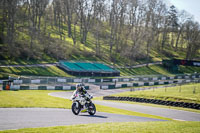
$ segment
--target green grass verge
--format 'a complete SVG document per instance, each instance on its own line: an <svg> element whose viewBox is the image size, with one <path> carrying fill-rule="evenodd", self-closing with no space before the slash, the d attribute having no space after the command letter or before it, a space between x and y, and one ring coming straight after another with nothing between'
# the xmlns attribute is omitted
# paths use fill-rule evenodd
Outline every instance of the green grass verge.
<svg viewBox="0 0 200 133"><path fill-rule="evenodd" d="M135 68L130 69L126 68L119 69L121 73L121 76L125 76L138 75L171 75L173 74L168 71L163 67L161 66L163 65L149 65L151 66L146 67L148 66L143 67Z"/></svg>
<svg viewBox="0 0 200 133"><path fill-rule="evenodd" d="M27 90L22 90L20 91L0 91L0 107L15 107L19 108L30 107L39 107L56 108L70 108L71 106L71 102L70 100L54 97L48 95L48 93L55 92L57 91L51 91L35 90L31 90L25 91Z"/></svg>
<svg viewBox="0 0 200 133"><path fill-rule="evenodd" d="M80 125L64 126L51 127L43 128L30 128L15 130L0 131L0 132L9 133L22 133L20 132L27 133L36 133L34 132L41 133L52 133L56 132L69 133L136 133L134 132L139 133L199 133L200 131L200 122L125 122L123 123L111 123L91 124Z"/></svg>
<svg viewBox="0 0 200 133"><path fill-rule="evenodd" d="M73 77L73 76L68 74L62 70L55 66L51 66L47 67L9 67L5 68L7 67L0 68L0 78L8 78L4 76L6 75L8 76L10 74L20 75L35 76L51 76L68 77Z"/></svg>
<svg viewBox="0 0 200 133"><path fill-rule="evenodd" d="M102 112L113 113L115 114L128 115L134 116L145 117L157 119L168 120L172 120L172 119L164 117L154 115L146 114L138 112L137 112L126 110L121 109L117 108L109 107L100 105L96 105L97 111Z"/></svg>
<svg viewBox="0 0 200 133"><path fill-rule="evenodd" d="M189 84L180 86L163 88L155 89L140 91L125 92L118 94L113 95L115 96L132 97L138 97L143 98L156 99L172 101L186 102L193 103L200 103L200 85L199 83L197 84ZM195 94L194 92L195 89Z"/></svg>
<svg viewBox="0 0 200 133"><path fill-rule="evenodd" d="M151 66L146 67L148 66L142 67L129 69L125 68L119 69L121 74L121 76L125 76L138 75L166 75L170 76L175 74L175 73L172 73L168 71L161 65L149 65ZM179 66L179 72L177 73L176 74L181 74L192 73L196 72L200 73L200 67L183 66Z"/></svg>
<svg viewBox="0 0 200 133"><path fill-rule="evenodd" d="M182 73L196 73L194 72L200 73L200 67L188 66L179 66L179 72Z"/></svg>
<svg viewBox="0 0 200 133"><path fill-rule="evenodd" d="M6 60L0 60L0 65L27 65L30 64L28 65L32 64L36 64L51 63L55 63L56 61L56 60L47 56L45 56L45 60L25 60L21 59L9 60L10 59Z"/></svg>
<svg viewBox="0 0 200 133"><path fill-rule="evenodd" d="M0 107L15 107L19 108L30 107L34 107L61 108L70 109L71 107L72 102L70 100L66 99L49 96L48 93L54 92L56 91L52 91L34 90L26 90L24 91L0 91ZM151 118L167 120L171 120L171 119L163 117L146 114L135 112L130 111L121 109L104 106L100 105L96 105L97 111L102 112L112 113L126 115L131 115L136 116L147 117Z"/></svg>
<svg viewBox="0 0 200 133"><path fill-rule="evenodd" d="M155 107L164 108L173 109L187 111L198 113L200 113L200 110L193 109L187 108L178 107L170 106L161 105L146 103L135 102L127 101L118 101L110 100L108 101L115 102L123 103L130 104L135 104L147 106ZM104 100L102 98L99 100Z"/></svg>

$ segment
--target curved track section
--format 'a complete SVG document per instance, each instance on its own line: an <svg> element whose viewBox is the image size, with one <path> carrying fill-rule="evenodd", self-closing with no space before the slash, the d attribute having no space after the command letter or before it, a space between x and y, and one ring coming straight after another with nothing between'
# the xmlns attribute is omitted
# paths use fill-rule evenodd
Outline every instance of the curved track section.
<svg viewBox="0 0 200 133"><path fill-rule="evenodd" d="M131 104L115 102L105 101L94 101L95 104L97 104L111 107L123 109L132 111L137 112L159 116L170 118L175 120L186 121L200 121L200 113L191 112L187 111L172 109L166 108L154 107L141 105L135 104Z"/></svg>
<svg viewBox="0 0 200 133"><path fill-rule="evenodd" d="M61 126L79 124L101 123L108 122L135 122L156 121L163 121L161 120L153 119L149 118L132 116L122 115L113 114L109 113L98 112L93 116L91 116L86 113L80 113L80 115L76 116L68 109L63 109L43 108L0 108L0 130L16 129L25 128L47 127L54 126Z"/></svg>
<svg viewBox="0 0 200 133"><path fill-rule="evenodd" d="M130 104L117 102L105 101L92 101L96 104L112 107L117 108L123 109L131 111L154 115L171 118L171 119L185 121L200 121L200 113L196 113L187 111L172 109L168 108L154 107L142 105L134 104ZM93 89L88 91L89 93L94 95L95 96L104 96L109 95L126 91L130 91L126 89L122 89L104 90L93 90ZM62 98L69 99L72 94L72 92L56 92L54 93L50 93L49 95Z"/></svg>

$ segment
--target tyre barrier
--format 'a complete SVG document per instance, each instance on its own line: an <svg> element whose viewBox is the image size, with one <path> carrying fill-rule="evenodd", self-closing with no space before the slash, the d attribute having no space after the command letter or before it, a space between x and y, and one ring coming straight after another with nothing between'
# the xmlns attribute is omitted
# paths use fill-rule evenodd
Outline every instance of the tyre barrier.
<svg viewBox="0 0 200 133"><path fill-rule="evenodd" d="M75 90L76 88L76 86L32 86L18 85L11 85L10 88L10 90L17 90L15 91L20 90ZM89 86L85 86L85 89L88 90L89 88Z"/></svg>
<svg viewBox="0 0 200 133"><path fill-rule="evenodd" d="M109 100L124 101L129 101L133 102L148 103L162 105L170 106L179 107L188 108L200 110L200 104L195 103L191 103L181 102L168 101L153 99L140 98L132 97L119 97L109 96L105 96L104 95L103 100Z"/></svg>

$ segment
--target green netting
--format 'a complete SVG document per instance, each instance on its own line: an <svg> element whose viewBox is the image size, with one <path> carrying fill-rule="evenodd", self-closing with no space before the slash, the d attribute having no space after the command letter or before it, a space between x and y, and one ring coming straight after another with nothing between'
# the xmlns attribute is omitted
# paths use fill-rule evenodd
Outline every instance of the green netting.
<svg viewBox="0 0 200 133"><path fill-rule="evenodd" d="M78 67L75 63L67 62L62 62L62 66L63 65L72 70L78 71L82 71L83 70L79 65Z"/></svg>
<svg viewBox="0 0 200 133"><path fill-rule="evenodd" d="M102 71L102 70L91 63L75 63L80 66L86 70L91 71Z"/></svg>
<svg viewBox="0 0 200 133"><path fill-rule="evenodd" d="M95 65L99 68L104 70L105 71L115 71L113 69L103 64L98 63L94 63L94 65Z"/></svg>
<svg viewBox="0 0 200 133"><path fill-rule="evenodd" d="M76 71L87 71L102 72L115 72L115 70L106 65L105 65L101 63L96 63L80 62L68 62L62 61L61 64L71 70Z"/></svg>

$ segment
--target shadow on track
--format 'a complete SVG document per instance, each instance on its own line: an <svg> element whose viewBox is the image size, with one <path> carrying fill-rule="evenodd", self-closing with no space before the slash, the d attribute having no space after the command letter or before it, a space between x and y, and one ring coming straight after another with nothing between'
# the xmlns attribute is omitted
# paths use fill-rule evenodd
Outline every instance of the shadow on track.
<svg viewBox="0 0 200 133"><path fill-rule="evenodd" d="M100 118L104 118L105 119L109 117L105 116L95 115L91 116L93 115L78 115L81 116L89 117Z"/></svg>

